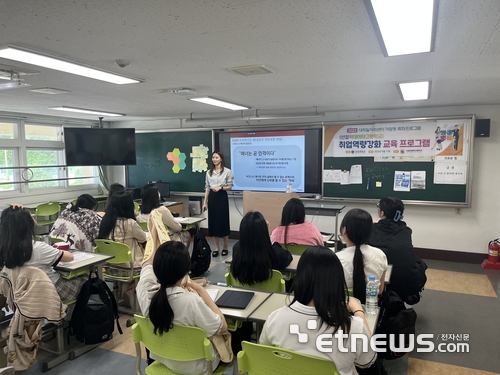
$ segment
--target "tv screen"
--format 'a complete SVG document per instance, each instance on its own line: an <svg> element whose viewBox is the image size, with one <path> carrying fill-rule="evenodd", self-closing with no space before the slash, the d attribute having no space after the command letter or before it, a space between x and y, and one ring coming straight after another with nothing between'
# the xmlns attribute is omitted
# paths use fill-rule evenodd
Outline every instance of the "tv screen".
<svg viewBox="0 0 500 375"><path fill-rule="evenodd" d="M90 166L113 165L136 165L135 135L135 129L131 128L64 128L64 140L67 166Z"/></svg>
<svg viewBox="0 0 500 375"><path fill-rule="evenodd" d="M256 191L264 191L283 192L287 190L287 185L291 184L293 192L305 194L321 194L322 159L322 131L319 127L312 129L253 131L219 132L216 138L216 148L223 152L226 166L230 167L235 177L232 191L240 191L249 190Z"/></svg>

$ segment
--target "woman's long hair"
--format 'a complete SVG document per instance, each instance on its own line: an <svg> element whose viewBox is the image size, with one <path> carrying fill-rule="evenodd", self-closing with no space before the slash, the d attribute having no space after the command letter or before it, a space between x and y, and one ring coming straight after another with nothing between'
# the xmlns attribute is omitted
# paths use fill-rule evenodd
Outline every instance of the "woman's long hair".
<svg viewBox="0 0 500 375"><path fill-rule="evenodd" d="M10 269L21 266L31 259L33 251L33 239L35 235L35 223L29 212L23 208L15 207L9 207L2 212L0 220L0 267L4 266Z"/></svg>
<svg viewBox="0 0 500 375"><path fill-rule="evenodd" d="M109 188L108 195L105 207L105 212L111 202L111 198L117 193L123 193L126 191L124 186L122 184L118 183L112 183Z"/></svg>
<svg viewBox="0 0 500 375"><path fill-rule="evenodd" d="M304 223L305 219L305 209L304 205L300 199L295 198L291 198L287 202L283 208L282 213L280 226L285 226L284 238L284 242L285 246L287 243L287 237L289 225L296 224L300 224Z"/></svg>
<svg viewBox="0 0 500 375"><path fill-rule="evenodd" d="M141 190L141 201L142 199L141 207L141 214L150 214L152 210L156 209L156 208L160 207L159 190L155 184L146 184Z"/></svg>
<svg viewBox="0 0 500 375"><path fill-rule="evenodd" d="M347 286L345 280L343 268L341 263L333 251L325 247L319 246L312 246L305 251L300 258L297 268L297 273L294 279L291 291L294 295L292 303L296 301L304 305L308 305L312 301L322 324L324 323L334 328L334 334L339 328L345 333L350 333L351 319L346 303L347 299Z"/></svg>
<svg viewBox="0 0 500 375"><path fill-rule="evenodd" d="M167 241L158 247L155 253L153 261L153 270L160 284L160 288L152 298L149 310L149 317L154 326L154 333L161 336L164 332L168 332L173 326L174 314L167 297L166 288L174 286L177 282L187 275L191 267L191 263L189 253L186 247L183 243L175 241Z"/></svg>
<svg viewBox="0 0 500 375"><path fill-rule="evenodd" d="M271 276L271 269L278 269L278 261L270 241L269 232L266 220L260 212L248 212L241 221L239 230L240 234L239 250L234 254L230 269L233 276L241 283L247 285L253 285L268 280Z"/></svg>
<svg viewBox="0 0 500 375"><path fill-rule="evenodd" d="M360 246L367 243L371 233L373 224L372 217L367 211L360 209L351 209L344 217L340 226L341 230L345 228L347 237L355 244L355 251L353 261L353 293L354 297L358 298L363 305L365 303L366 295L366 276L364 270L364 264L363 257Z"/></svg>
<svg viewBox="0 0 500 375"><path fill-rule="evenodd" d="M134 205L132 195L126 192L119 192L112 196L106 209L99 228L99 233L97 238L102 239L110 239L115 241L115 230L117 225L121 225L122 233L125 233L125 225L124 221L127 219L132 219L136 220L134 210Z"/></svg>
<svg viewBox="0 0 500 375"><path fill-rule="evenodd" d="M83 194L78 197L78 198L75 204L71 206L70 211L75 212L82 208L93 210L97 207L97 201L95 198L88 194Z"/></svg>
<svg viewBox="0 0 500 375"><path fill-rule="evenodd" d="M219 155L221 159L220 168L220 173L222 173L223 172L225 167L224 156L222 152L220 151L215 151L212 153L212 157L215 154ZM212 165L209 171L209 175L212 176L215 169L215 166L212 162Z"/></svg>

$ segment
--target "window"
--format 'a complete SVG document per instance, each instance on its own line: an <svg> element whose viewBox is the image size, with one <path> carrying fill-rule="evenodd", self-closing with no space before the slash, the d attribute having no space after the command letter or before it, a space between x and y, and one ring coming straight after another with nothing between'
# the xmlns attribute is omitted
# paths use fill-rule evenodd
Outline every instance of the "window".
<svg viewBox="0 0 500 375"><path fill-rule="evenodd" d="M99 181L97 167L66 167L64 148L62 133L62 124L38 124L34 122L25 123L24 119L13 121L4 121L0 120L0 195L10 192L17 194L37 193L38 189L64 189L82 186L97 185Z"/></svg>

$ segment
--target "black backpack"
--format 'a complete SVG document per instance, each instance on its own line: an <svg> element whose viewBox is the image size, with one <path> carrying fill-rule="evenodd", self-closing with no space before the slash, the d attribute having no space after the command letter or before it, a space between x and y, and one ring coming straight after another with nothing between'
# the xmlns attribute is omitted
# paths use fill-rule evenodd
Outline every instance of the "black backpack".
<svg viewBox="0 0 500 375"><path fill-rule="evenodd" d="M395 291L387 291L384 295L380 307L380 313L378 326L376 330L376 334L386 334L386 341L385 352L379 352L378 356L383 359L390 360L396 359L404 356L407 352L395 352L390 350L390 345L389 335L394 335L395 348L405 347L409 347L410 334L415 334L415 326L417 315L413 308L406 308L404 302ZM400 335L404 335L404 343L400 343ZM380 344L378 347L382 347Z"/></svg>
<svg viewBox="0 0 500 375"><path fill-rule="evenodd" d="M211 255L212 251L204 235L198 232L194 237L194 244L191 259L191 276L195 277L203 275L209 268L211 263Z"/></svg>
<svg viewBox="0 0 500 375"><path fill-rule="evenodd" d="M88 280L84 283L78 296L72 316L70 324L70 330L71 334L76 335L77 340L89 345L95 344L107 341L111 339L114 328L114 321L116 320L117 327L120 334L123 334L118 319L117 304L114 296L105 282L97 277L97 274L93 278L91 273ZM96 298L98 296L100 300Z"/></svg>

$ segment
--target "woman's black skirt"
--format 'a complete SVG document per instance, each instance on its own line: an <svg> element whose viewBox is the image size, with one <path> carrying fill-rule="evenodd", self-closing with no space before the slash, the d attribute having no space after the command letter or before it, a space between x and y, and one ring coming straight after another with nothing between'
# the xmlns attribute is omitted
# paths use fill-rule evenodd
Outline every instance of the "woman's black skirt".
<svg viewBox="0 0 500 375"><path fill-rule="evenodd" d="M226 190L221 190L218 192L213 192L212 189L209 193L208 202L208 218L209 234L210 236L221 237L228 236L230 233L229 210L228 196Z"/></svg>

